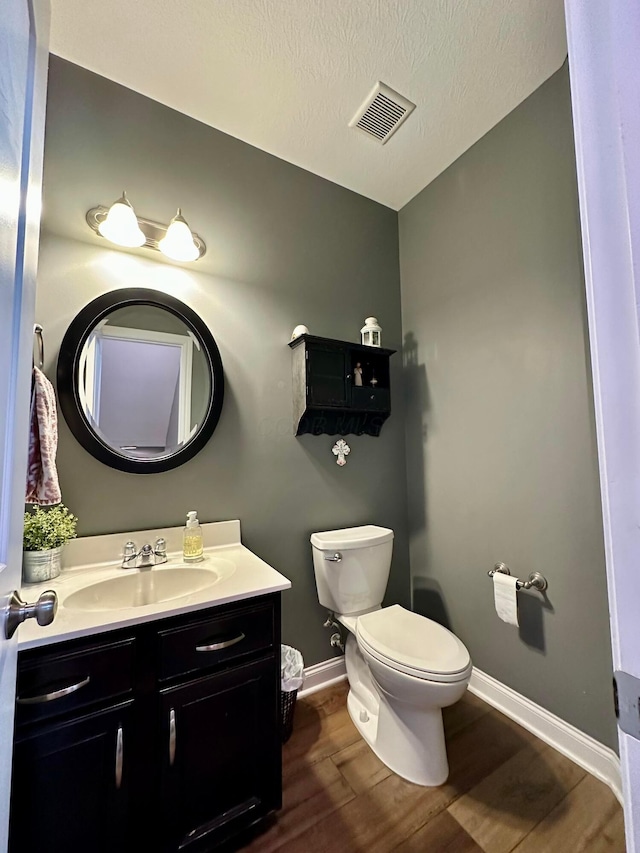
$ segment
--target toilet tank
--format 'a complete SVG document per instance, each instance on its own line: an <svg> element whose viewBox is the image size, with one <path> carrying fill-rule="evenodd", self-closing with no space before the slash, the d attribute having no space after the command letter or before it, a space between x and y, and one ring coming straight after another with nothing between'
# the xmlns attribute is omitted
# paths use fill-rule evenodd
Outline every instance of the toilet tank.
<svg viewBox="0 0 640 853"><path fill-rule="evenodd" d="M393 530L372 525L313 533L310 538L312 546L315 576L319 601L326 608L338 614L351 615L371 610L381 606L389 576L393 546Z"/></svg>

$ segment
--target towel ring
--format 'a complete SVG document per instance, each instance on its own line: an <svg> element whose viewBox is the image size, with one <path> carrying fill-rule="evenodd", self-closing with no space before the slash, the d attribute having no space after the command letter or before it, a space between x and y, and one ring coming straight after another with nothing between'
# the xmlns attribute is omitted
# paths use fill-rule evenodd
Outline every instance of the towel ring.
<svg viewBox="0 0 640 853"><path fill-rule="evenodd" d="M38 347L38 361L37 366L42 370L44 363L44 348L43 329L42 325L36 323L33 330L34 334Z"/></svg>

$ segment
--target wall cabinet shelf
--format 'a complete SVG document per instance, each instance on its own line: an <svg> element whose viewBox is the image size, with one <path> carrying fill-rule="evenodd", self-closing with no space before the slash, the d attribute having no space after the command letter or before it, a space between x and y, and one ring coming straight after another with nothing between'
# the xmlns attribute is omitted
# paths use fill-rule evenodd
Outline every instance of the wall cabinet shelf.
<svg viewBox="0 0 640 853"><path fill-rule="evenodd" d="M390 358L396 350L367 346L305 334L291 342L292 354L294 426L295 434L331 435L364 434L378 436L384 423L391 413L390 378ZM363 384L356 384L358 376Z"/></svg>
<svg viewBox="0 0 640 853"><path fill-rule="evenodd" d="M280 595L273 594L241 602L19 653L15 740L10 823L9 853L32 853L36 850L69 853L151 850L161 853L206 853L281 807L280 678ZM242 634L242 640L220 649L205 649ZM83 685L67 693L64 687Z"/></svg>

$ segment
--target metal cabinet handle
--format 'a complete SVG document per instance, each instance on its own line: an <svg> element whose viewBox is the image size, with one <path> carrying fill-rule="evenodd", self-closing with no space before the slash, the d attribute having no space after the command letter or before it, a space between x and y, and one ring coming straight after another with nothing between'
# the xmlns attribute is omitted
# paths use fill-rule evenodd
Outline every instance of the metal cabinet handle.
<svg viewBox="0 0 640 853"><path fill-rule="evenodd" d="M46 626L52 623L56 615L58 602L56 593L52 590L46 590L41 594L36 602L30 604L23 601L15 589L11 594L5 610L5 639L11 639L20 624L29 618L35 618L40 626Z"/></svg>
<svg viewBox="0 0 640 853"><path fill-rule="evenodd" d="M123 727L119 726L117 731L116 742L115 780L115 785L116 789L120 789L122 784L123 764Z"/></svg>
<svg viewBox="0 0 640 853"><path fill-rule="evenodd" d="M342 558L342 554L340 552L336 552L331 556L327 556L325 553L324 558L326 561L335 562L341 562Z"/></svg>
<svg viewBox="0 0 640 853"><path fill-rule="evenodd" d="M169 715L169 762L170 766L173 766L175 760L176 746L176 723L175 710L171 708Z"/></svg>
<svg viewBox="0 0 640 853"><path fill-rule="evenodd" d="M196 652L205 652L226 649L242 641L245 637L244 633L240 632L240 634L232 639L199 646L196 646Z"/></svg>
<svg viewBox="0 0 640 853"><path fill-rule="evenodd" d="M38 704L44 703L56 700L75 692L90 683L90 676L76 683L54 690L50 692L31 697L18 697L16 700L17 704L25 705Z"/></svg>

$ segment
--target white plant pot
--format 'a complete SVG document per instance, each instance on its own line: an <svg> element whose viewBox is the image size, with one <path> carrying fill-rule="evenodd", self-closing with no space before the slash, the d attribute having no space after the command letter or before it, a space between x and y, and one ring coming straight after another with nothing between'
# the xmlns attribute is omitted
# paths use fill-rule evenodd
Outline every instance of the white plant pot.
<svg viewBox="0 0 640 853"><path fill-rule="evenodd" d="M60 575L62 568L62 555L63 545L53 549L41 551L23 551L23 581L26 583L39 583L53 579Z"/></svg>

